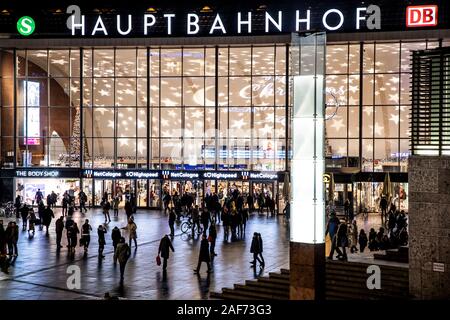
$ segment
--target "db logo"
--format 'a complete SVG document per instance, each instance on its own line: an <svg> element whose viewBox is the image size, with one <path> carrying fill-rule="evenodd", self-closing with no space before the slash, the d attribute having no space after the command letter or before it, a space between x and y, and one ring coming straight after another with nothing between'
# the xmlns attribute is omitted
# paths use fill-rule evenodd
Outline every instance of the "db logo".
<svg viewBox="0 0 450 320"><path fill-rule="evenodd" d="M421 6L408 6L406 16L406 23L407 27L424 27L437 26L438 22L438 5L423 5Z"/></svg>

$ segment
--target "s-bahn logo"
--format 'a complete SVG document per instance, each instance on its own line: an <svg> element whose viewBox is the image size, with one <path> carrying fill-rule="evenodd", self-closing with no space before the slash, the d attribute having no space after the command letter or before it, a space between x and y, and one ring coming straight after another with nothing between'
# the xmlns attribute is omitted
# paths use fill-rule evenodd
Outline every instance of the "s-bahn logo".
<svg viewBox="0 0 450 320"><path fill-rule="evenodd" d="M34 19L28 16L22 16L17 22L17 29L20 35L21 34L23 36L28 36L32 34L35 30L36 25Z"/></svg>
<svg viewBox="0 0 450 320"><path fill-rule="evenodd" d="M419 6L408 6L406 13L406 23L407 27L432 27L438 25L438 5L421 5Z"/></svg>

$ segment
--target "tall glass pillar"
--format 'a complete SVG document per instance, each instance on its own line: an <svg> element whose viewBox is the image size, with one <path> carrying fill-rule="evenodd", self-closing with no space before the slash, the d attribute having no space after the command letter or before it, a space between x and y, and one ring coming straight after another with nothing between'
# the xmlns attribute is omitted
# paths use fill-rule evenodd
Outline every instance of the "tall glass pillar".
<svg viewBox="0 0 450 320"><path fill-rule="evenodd" d="M323 299L324 295L325 261L325 208L323 181L323 176L325 167L324 150L324 87L325 59L326 37L325 33L292 34L290 58L290 80L292 111L292 130L291 188L290 263L291 280L290 289L290 298L304 300Z"/></svg>
<svg viewBox="0 0 450 320"><path fill-rule="evenodd" d="M325 33L318 33L304 36L296 34L292 35L291 54L291 87L292 109L292 131L291 190L291 207L292 211L291 226L291 241L303 243L324 243L325 209L323 183L323 176L325 167L324 150L324 84L325 62L324 64L326 39Z"/></svg>

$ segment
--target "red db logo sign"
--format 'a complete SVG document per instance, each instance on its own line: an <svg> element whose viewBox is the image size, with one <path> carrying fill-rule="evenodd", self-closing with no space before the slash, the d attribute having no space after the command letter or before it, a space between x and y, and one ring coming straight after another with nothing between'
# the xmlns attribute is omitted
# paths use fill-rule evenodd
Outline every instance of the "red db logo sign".
<svg viewBox="0 0 450 320"><path fill-rule="evenodd" d="M438 22L438 5L423 5L421 6L408 6L406 16L406 23L407 27L426 27L437 26Z"/></svg>

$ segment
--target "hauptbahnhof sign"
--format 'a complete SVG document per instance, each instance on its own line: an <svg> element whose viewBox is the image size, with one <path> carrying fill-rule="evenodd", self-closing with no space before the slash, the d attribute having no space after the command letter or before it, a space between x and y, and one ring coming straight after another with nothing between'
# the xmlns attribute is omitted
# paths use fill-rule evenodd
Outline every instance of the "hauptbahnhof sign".
<svg viewBox="0 0 450 320"><path fill-rule="evenodd" d="M276 1L267 1L263 4L250 1L210 1L206 7L204 3L186 2L178 5L171 1L153 1L149 3L137 3L127 7L123 2L113 0L102 6L98 0L88 4L64 1L60 1L56 10L54 3L45 10L45 5L35 8L20 6L16 2L11 3L12 10L6 15L0 15L0 32L14 38L93 38L156 37L236 36L261 35L288 33L299 31L354 32L400 31L416 28L449 29L448 13L450 9L450 2L445 0L419 1L372 0L366 1L346 0L336 1L332 0ZM17 32L16 23L25 16L34 19L34 30L33 34ZM25 24L21 30L26 27L27 32L29 24Z"/></svg>

